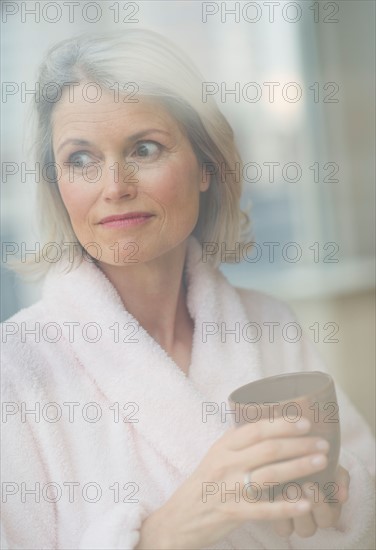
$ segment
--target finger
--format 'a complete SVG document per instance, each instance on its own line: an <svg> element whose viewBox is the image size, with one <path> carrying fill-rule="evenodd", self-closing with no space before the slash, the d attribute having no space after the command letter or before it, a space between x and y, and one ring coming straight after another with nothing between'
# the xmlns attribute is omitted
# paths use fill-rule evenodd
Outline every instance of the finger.
<svg viewBox="0 0 376 550"><path fill-rule="evenodd" d="M300 536L304 538L310 537L314 535L317 529L316 523L312 513L309 513L301 517L295 517L293 520L293 528L296 533Z"/></svg>
<svg viewBox="0 0 376 550"><path fill-rule="evenodd" d="M316 523L317 527L324 528L335 527L339 519L341 512L342 507L340 504L332 506L327 504L323 504L316 507L312 510L312 514Z"/></svg>
<svg viewBox="0 0 376 550"><path fill-rule="evenodd" d="M227 441L229 450L242 450L256 443L269 438L294 437L308 433L311 427L310 422L304 418L295 423L289 422L284 418L280 417L271 422L270 420L261 420L256 423L248 423L240 427L231 429L223 436Z"/></svg>
<svg viewBox="0 0 376 550"><path fill-rule="evenodd" d="M244 467L248 470L265 464L272 463L296 457L329 452L329 444L326 440L315 437L291 437L289 438L274 438L265 440L254 445L248 448L236 453L236 464L240 466Z"/></svg>
<svg viewBox="0 0 376 550"><path fill-rule="evenodd" d="M261 500L255 503L245 502L245 506L236 509L240 511L244 520L264 520L269 521L295 518L306 514L310 511L311 505L308 499L303 499L298 502L278 501L270 502Z"/></svg>
<svg viewBox="0 0 376 550"><path fill-rule="evenodd" d="M273 521L273 526L276 533L278 535L282 537L286 537L290 536L293 532L294 531L294 527L293 520L290 518L284 518L286 519L281 519ZM276 498L276 501L281 501L282 499L282 495L278 495Z"/></svg>
<svg viewBox="0 0 376 550"><path fill-rule="evenodd" d="M334 527L338 521L340 516L342 507L340 503L330 504L326 502L327 496L320 491L317 491L313 484L304 484L302 488L304 496L310 500L311 504L311 512L315 521L317 526L323 528Z"/></svg>
<svg viewBox="0 0 376 550"><path fill-rule="evenodd" d="M341 466L338 466L336 479L336 483L338 486L338 491L336 496L341 504L347 501L349 496L350 477L349 473L346 469Z"/></svg>
<svg viewBox="0 0 376 550"><path fill-rule="evenodd" d="M253 456L253 464L249 464L249 469L252 470L252 481L260 485L261 485L265 482L276 482L281 483L293 480L313 474L326 468L328 460L325 454L313 454L305 457L283 462L276 462L260 468L256 468L256 464L259 464L260 462L257 456Z"/></svg>
<svg viewBox="0 0 376 550"><path fill-rule="evenodd" d="M294 531L294 527L293 520L291 519L283 519L279 520L274 521L274 529L277 535L281 536L282 537L286 537L290 536L293 532Z"/></svg>

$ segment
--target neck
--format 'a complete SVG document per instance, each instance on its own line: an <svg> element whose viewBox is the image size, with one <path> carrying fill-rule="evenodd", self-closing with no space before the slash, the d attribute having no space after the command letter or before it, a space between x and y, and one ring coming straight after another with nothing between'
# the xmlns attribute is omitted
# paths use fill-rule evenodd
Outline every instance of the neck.
<svg viewBox="0 0 376 550"><path fill-rule="evenodd" d="M118 293L126 309L153 338L167 351L172 350L176 342L180 340L188 324L192 323L186 304L186 288L183 277L185 260L187 249L187 239L179 245L162 256L147 262L120 267L98 262L98 266L114 286Z"/></svg>

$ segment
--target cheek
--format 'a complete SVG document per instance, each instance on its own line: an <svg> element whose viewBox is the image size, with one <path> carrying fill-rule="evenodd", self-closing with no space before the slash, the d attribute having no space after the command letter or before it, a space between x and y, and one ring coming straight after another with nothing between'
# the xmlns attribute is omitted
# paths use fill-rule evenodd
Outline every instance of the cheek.
<svg viewBox="0 0 376 550"><path fill-rule="evenodd" d="M200 194L197 169L192 163L187 162L174 165L165 166L163 170L157 171L149 181L150 185L149 190L154 200L160 203L162 207L168 207L169 212L178 211L181 215L190 210L195 210L199 202L199 196Z"/></svg>
<svg viewBox="0 0 376 550"><path fill-rule="evenodd" d="M67 182L58 183L61 197L70 217L72 224L80 225L85 221L87 213L90 209L91 199L90 194L87 189L85 192L79 185Z"/></svg>

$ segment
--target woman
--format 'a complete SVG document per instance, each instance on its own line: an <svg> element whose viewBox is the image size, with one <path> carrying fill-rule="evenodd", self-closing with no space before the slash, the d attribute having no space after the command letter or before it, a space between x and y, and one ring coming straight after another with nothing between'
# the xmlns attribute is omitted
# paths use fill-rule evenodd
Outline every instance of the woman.
<svg viewBox="0 0 376 550"><path fill-rule="evenodd" d="M227 415L203 413L223 410L230 392L249 381L282 372L324 369L306 340L290 345L281 339L272 344L264 338L255 343L208 332L207 326L232 328L236 324L294 321L287 306L256 292L232 287L218 269L222 242L230 250L243 239L244 218L238 205L242 187L232 169L240 161L231 129L214 103L201 101L201 77L183 53L155 32L134 29L116 34L77 38L63 42L50 51L40 71L40 87L46 91L38 106L38 153L41 165L51 167L55 176L45 176L39 189L40 214L48 233L39 261L29 267L46 275L42 300L4 322L2 382L4 407L3 442L3 538L8 548L242 549L247 548L371 548L372 535L372 439L366 424L339 388L343 438L336 505L307 493L295 503L292 498L253 502L222 492L247 481L280 483L323 470L327 463L327 445L310 436L305 422L262 421L235 428ZM204 495L206 486L222 489ZM57 249L58 262L50 258Z"/></svg>

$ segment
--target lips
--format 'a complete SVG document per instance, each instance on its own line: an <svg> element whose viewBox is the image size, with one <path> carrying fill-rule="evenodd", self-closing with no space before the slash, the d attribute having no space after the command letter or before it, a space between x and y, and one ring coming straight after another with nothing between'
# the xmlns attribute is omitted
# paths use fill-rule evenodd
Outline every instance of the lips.
<svg viewBox="0 0 376 550"><path fill-rule="evenodd" d="M118 215L114 215L103 218L99 223L102 224L124 220L138 218L147 218L152 216L153 215L147 212L129 212L131 213L126 213Z"/></svg>

